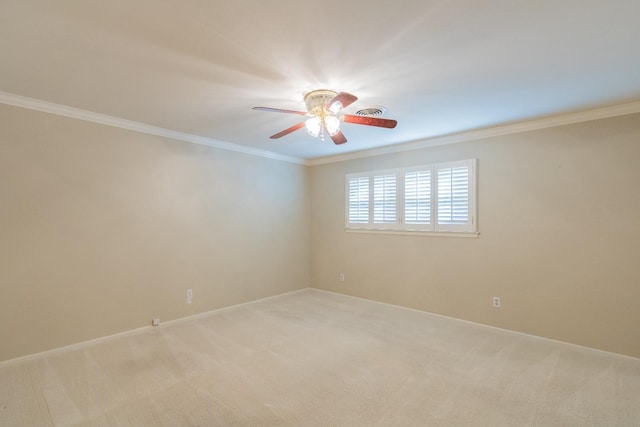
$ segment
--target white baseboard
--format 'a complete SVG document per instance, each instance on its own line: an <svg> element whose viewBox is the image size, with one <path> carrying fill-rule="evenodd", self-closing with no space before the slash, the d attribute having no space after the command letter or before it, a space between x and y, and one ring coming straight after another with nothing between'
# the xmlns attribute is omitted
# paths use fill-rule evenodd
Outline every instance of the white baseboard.
<svg viewBox="0 0 640 427"><path fill-rule="evenodd" d="M215 314L266 301L280 298L285 296L308 291L326 293L406 310L413 311L455 321L471 324L475 326L496 330L506 333L529 337L534 339L553 342L613 357L629 360L640 361L639 358L558 340L484 324L403 306L373 300L318 288L306 287L300 289L216 309L161 323L159 327L146 326L73 344L11 359L0 361L0 368L18 364L89 347L96 344L146 332L156 328L178 324L200 318L204 318Z"/></svg>
<svg viewBox="0 0 640 427"><path fill-rule="evenodd" d="M159 326L155 327L150 325L137 328L77 343L44 351L2 361L0 361L0 368L23 363L55 355L86 348L99 343L102 343L116 339L147 332L155 328L160 328L164 326L176 324L199 318L207 317L217 313L269 300L309 290L309 287L303 288L279 294L220 308L161 323Z"/></svg>
<svg viewBox="0 0 640 427"><path fill-rule="evenodd" d="M622 359L640 361L640 358L599 349L545 337L530 334L518 331L493 326L458 318L448 316L408 307L397 305L369 299L317 288L308 288L311 290L350 298L369 302L401 309L408 310L442 318L474 325L480 327L496 330L506 333L523 336L539 340L552 342L568 346L579 348L584 350Z"/></svg>

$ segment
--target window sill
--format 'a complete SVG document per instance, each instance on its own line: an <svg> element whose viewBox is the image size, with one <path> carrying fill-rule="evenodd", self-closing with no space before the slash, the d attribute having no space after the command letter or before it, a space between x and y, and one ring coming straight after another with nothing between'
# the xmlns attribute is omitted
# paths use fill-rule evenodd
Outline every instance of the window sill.
<svg viewBox="0 0 640 427"><path fill-rule="evenodd" d="M478 238L480 233L478 232L450 232L442 231L438 232L417 230L413 231L403 230L381 229L365 229L345 228L345 232L352 233L367 233L372 234L395 235L421 236L438 237L472 238Z"/></svg>

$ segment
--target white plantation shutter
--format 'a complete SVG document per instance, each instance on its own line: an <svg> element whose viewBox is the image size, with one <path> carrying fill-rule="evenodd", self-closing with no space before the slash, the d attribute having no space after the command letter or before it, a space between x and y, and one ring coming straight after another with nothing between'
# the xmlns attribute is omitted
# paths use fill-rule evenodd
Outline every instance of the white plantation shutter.
<svg viewBox="0 0 640 427"><path fill-rule="evenodd" d="M405 224L414 225L432 225L431 216L432 205L431 200L431 170L416 170L404 173L404 220Z"/></svg>
<svg viewBox="0 0 640 427"><path fill-rule="evenodd" d="M436 230L449 231L469 231L473 230L473 225L471 211L472 206L471 197L473 188L471 180L472 164L466 161L437 166L437 221Z"/></svg>
<svg viewBox="0 0 640 427"><path fill-rule="evenodd" d="M374 224L395 224L397 216L397 173L390 173L392 174L377 175L373 177L373 182L374 192L373 196L374 200Z"/></svg>
<svg viewBox="0 0 640 427"><path fill-rule="evenodd" d="M377 171L347 175L345 179L346 199L346 209L345 224L348 229L383 230L393 230L414 232L457 233L476 233L476 159L443 163L400 169Z"/></svg>
<svg viewBox="0 0 640 427"><path fill-rule="evenodd" d="M348 223L361 224L367 224L369 221L369 176L362 176L360 177L350 178L348 182Z"/></svg>

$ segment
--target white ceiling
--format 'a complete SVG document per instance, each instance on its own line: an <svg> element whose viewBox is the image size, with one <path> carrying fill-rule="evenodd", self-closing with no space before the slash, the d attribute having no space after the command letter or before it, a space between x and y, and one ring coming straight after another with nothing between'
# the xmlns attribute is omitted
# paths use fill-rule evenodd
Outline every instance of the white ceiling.
<svg viewBox="0 0 640 427"><path fill-rule="evenodd" d="M0 0L0 91L52 102L196 135L307 159L402 143L506 123L640 99L640 0L399 0L393 1L333 0L317 1L295 0L128 0L92 1ZM302 94L318 87L353 93L360 99L344 112L352 113L366 106L383 105L389 109L386 117L398 120L398 128L392 130L345 124L341 127L349 142L341 146L309 137L303 129L274 142L269 136L300 121L300 116L253 111L255 105L304 111Z"/></svg>

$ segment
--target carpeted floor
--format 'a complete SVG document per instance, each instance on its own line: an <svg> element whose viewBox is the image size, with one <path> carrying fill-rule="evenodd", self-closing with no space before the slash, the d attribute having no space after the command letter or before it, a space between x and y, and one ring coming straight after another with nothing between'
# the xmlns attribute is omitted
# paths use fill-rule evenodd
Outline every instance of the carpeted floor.
<svg viewBox="0 0 640 427"><path fill-rule="evenodd" d="M0 368L0 426L439 426L640 426L640 360L632 359L404 309L313 290L305 290L169 325L75 350Z"/></svg>

